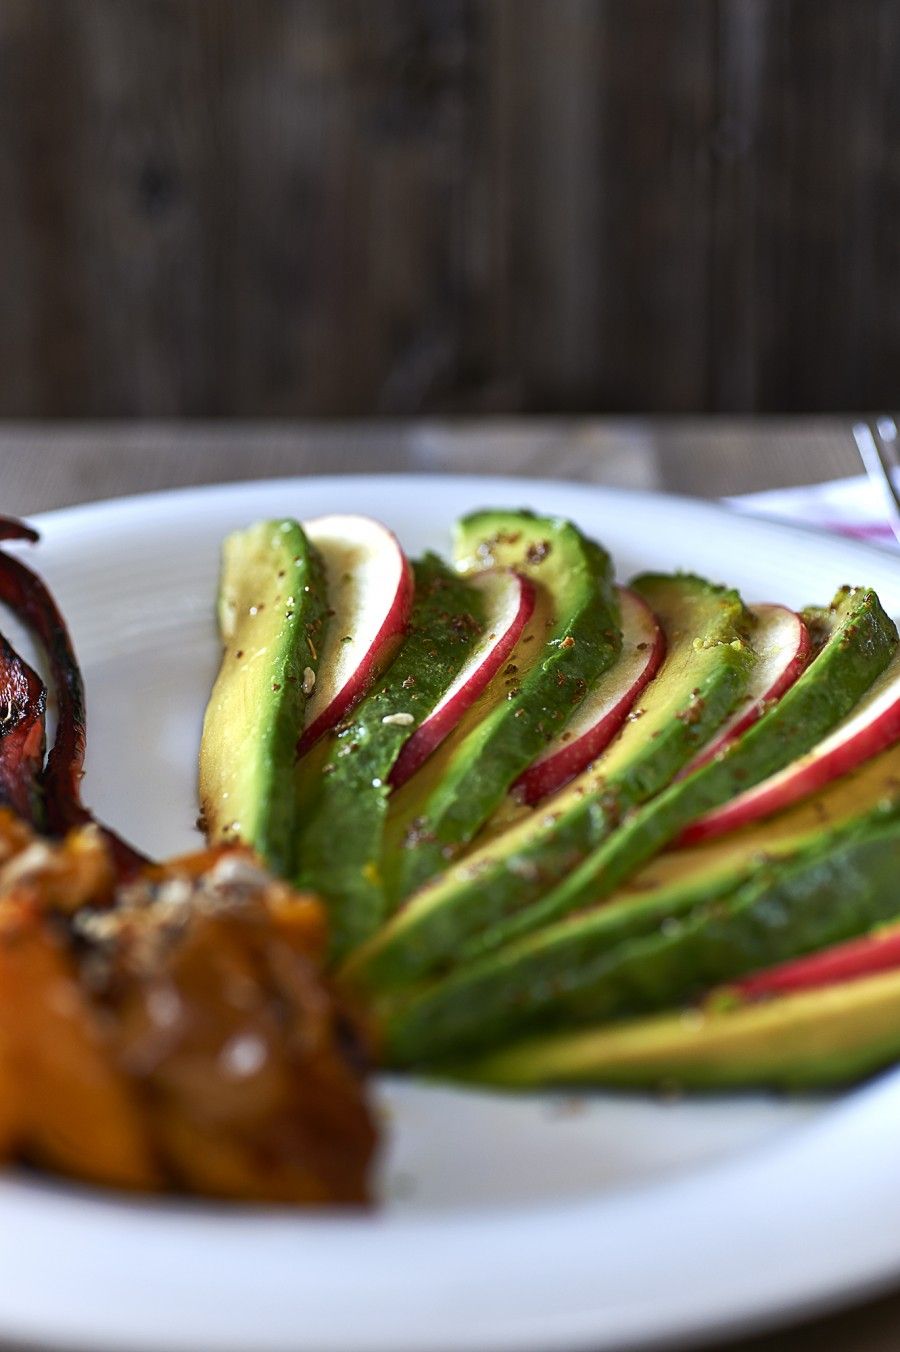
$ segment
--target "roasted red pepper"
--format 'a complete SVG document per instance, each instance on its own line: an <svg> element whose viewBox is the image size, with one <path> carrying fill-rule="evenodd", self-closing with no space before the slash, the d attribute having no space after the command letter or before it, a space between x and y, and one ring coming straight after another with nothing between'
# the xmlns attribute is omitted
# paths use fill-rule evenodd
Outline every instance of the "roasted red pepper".
<svg viewBox="0 0 900 1352"><path fill-rule="evenodd" d="M13 810L33 827L40 829L43 818L41 784L45 750L46 690L39 676L17 654L0 633L0 802Z"/></svg>
<svg viewBox="0 0 900 1352"><path fill-rule="evenodd" d="M51 834L61 835L71 828L95 821L93 814L81 803L81 781L83 777L86 740L86 718L83 680L66 624L51 594L43 581L19 560L0 550L0 598L29 630L44 650L57 701L57 725L54 743L41 776L47 827ZM107 839L122 877L132 876L149 860L102 823L97 823ZM0 540L16 539L34 542L39 538L37 532L16 519L0 517Z"/></svg>

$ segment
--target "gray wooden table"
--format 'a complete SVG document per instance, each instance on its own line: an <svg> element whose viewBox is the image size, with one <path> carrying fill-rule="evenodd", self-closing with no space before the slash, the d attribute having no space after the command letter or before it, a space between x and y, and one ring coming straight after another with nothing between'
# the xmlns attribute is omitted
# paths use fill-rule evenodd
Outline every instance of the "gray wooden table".
<svg viewBox="0 0 900 1352"><path fill-rule="evenodd" d="M446 472L553 477L711 497L853 474L859 467L846 419L825 417L798 419L566 419L318 423L182 423L0 424L0 511L33 512L86 500L202 483L285 475L360 472Z"/></svg>
<svg viewBox="0 0 900 1352"><path fill-rule="evenodd" d="M553 477L713 497L852 474L859 470L848 419L826 418L791 420L689 419L667 420L573 420L311 424L0 424L0 513L26 515L87 500L185 485L285 475L385 471L492 473ZM730 1352L894 1352L900 1347L900 1294L891 1294L863 1306L786 1331L728 1344ZM777 1225L778 1199L773 1197L773 1225Z"/></svg>

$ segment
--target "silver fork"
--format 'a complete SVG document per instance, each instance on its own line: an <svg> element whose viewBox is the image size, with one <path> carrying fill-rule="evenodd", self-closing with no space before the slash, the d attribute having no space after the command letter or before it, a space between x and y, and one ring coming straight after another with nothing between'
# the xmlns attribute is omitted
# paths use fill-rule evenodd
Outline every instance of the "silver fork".
<svg viewBox="0 0 900 1352"><path fill-rule="evenodd" d="M900 493L895 483L893 471L900 470L900 457L897 444L898 430L894 418L886 415L870 420L857 422L853 428L853 436L869 480L876 485L883 500L890 526L896 539L900 544Z"/></svg>

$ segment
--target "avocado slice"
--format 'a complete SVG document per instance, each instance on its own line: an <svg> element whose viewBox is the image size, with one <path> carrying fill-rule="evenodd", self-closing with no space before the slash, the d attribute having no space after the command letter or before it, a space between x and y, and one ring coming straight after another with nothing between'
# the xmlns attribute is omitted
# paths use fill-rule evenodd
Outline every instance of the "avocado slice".
<svg viewBox="0 0 900 1352"><path fill-rule="evenodd" d="M893 970L852 982L754 1004L717 1005L623 1023L537 1037L510 1044L452 1069L453 1078L510 1089L535 1089L550 1085L662 1090L724 1090L770 1088L792 1091L836 1088L866 1077L900 1059L900 971Z"/></svg>
<svg viewBox="0 0 900 1352"><path fill-rule="evenodd" d="M651 894L660 895L704 880L712 886L716 878L733 873L744 864L790 851L798 838L815 839L874 808L881 801L890 800L900 785L900 742L873 756L841 777L828 782L815 795L790 806L768 819L755 821L729 834L658 854L627 881L610 898L602 909L608 913L616 906L648 900Z"/></svg>
<svg viewBox="0 0 900 1352"><path fill-rule="evenodd" d="M494 929L485 939L485 946L497 947L605 898L699 816L773 774L810 749L852 710L890 661L898 642L897 630L871 589L842 587L827 610L811 609L803 613L817 639L818 654L795 683L767 713L714 759L671 785L623 823L614 836L607 840L534 906Z"/></svg>
<svg viewBox="0 0 900 1352"><path fill-rule="evenodd" d="M346 965L347 982L368 989L387 989L413 981L458 959L467 946L474 953L484 929L534 902L612 831L626 810L661 790L723 723L745 689L755 656L748 640L751 620L737 593L692 575L645 575L631 584L653 608L667 638L666 659L617 738L589 769L502 834L492 838L411 899Z"/></svg>
<svg viewBox="0 0 900 1352"><path fill-rule="evenodd" d="M494 1041L541 1026L589 1023L676 1004L722 981L863 933L900 912L895 880L900 860L900 794L896 782L889 795L858 817L840 823L829 832L796 837L788 849L712 881L709 876L637 902L609 906L554 925L399 1001L381 1006L390 1058L401 1063L438 1059L462 1049L489 1046Z"/></svg>
<svg viewBox="0 0 900 1352"><path fill-rule="evenodd" d="M900 745L895 745L839 780L830 783L815 799L792 807L770 821L756 823L721 840L659 856L598 908L548 929L542 934L559 937L564 944L573 933L588 936L594 952L665 929L671 933L673 921L705 904L731 896L751 878L766 878L786 860L811 858L858 829L858 823L891 810L900 789Z"/></svg>
<svg viewBox="0 0 900 1352"><path fill-rule="evenodd" d="M879 805L858 822L842 829L826 847L804 851L751 877L729 897L705 901L682 917L668 919L661 931L622 945L610 953L604 970L593 983L586 964L556 1008L562 1020L583 1021L587 1011L640 1012L680 1002L713 985L860 934L898 915L896 881L900 860L900 801Z"/></svg>
<svg viewBox="0 0 900 1352"><path fill-rule="evenodd" d="M296 520L282 519L261 522L229 535L223 543L217 617L223 644L222 662L205 712L199 761L199 791L202 818L208 839L219 841L241 840L254 847L276 873L289 877L293 870L296 827L294 768L297 739L309 694L314 686L326 613L323 563Z"/></svg>
<svg viewBox="0 0 900 1352"><path fill-rule="evenodd" d="M618 602L609 555L566 520L539 517L527 511L480 511L460 519L455 529L454 553L458 568L465 574L493 566L509 567L530 577L540 589L535 614L506 669L492 683L487 696L401 792L392 808L383 868L389 894L395 903L445 868L449 859L460 853L500 803L515 780L556 735L597 678L612 664L621 649Z"/></svg>
<svg viewBox="0 0 900 1352"><path fill-rule="evenodd" d="M388 805L390 772L406 741L436 704L468 658L483 629L483 595L431 553L414 564L415 594L408 632L391 665L369 693L328 737L299 764L299 795L303 810L297 850L297 883L323 895L330 914L332 955L338 958L375 931L384 916L384 897L377 866Z"/></svg>

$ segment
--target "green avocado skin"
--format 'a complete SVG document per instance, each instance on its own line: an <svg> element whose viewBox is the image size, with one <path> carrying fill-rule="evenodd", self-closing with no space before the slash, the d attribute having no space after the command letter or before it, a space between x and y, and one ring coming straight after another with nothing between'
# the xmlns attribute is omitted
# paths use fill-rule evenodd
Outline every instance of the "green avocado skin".
<svg viewBox="0 0 900 1352"><path fill-rule="evenodd" d="M822 645L814 661L779 701L756 723L719 756L685 778L674 783L622 824L619 830L538 903L487 936L492 946L499 946L606 898L695 819L772 775L809 750L846 717L885 668L897 647L897 630L872 590L843 588L836 596L829 611L810 612Z"/></svg>
<svg viewBox="0 0 900 1352"><path fill-rule="evenodd" d="M832 1089L849 1085L885 1068L900 1058L900 972L893 972L813 992L763 1002L715 1004L636 1020L534 1036L440 1068L442 1077L506 1089L544 1089L550 1086L633 1090L715 1092L764 1089L791 1092Z"/></svg>
<svg viewBox="0 0 900 1352"><path fill-rule="evenodd" d="M390 772L405 742L434 707L466 661L483 630L483 600L480 593L432 553L414 564L415 598L407 635L389 668L334 733L300 762L298 796L304 808L297 849L297 885L317 891L326 901L330 917L332 957L336 960L376 930L384 915L384 898L377 867L388 803ZM412 714L412 722L402 725L383 721L396 713Z"/></svg>
<svg viewBox="0 0 900 1352"><path fill-rule="evenodd" d="M520 1090L574 1087L671 1093L688 1092L711 1095L737 1091L774 1090L787 1094L808 1093L849 1087L890 1067L900 1059L900 1025L871 1030L854 1047L800 1055L794 1050L780 1061L774 1052L761 1053L752 1060L736 1053L728 1064L721 1057L708 1064L681 1065L676 1044L668 1055L662 1049L658 1065L608 1068L602 1063L603 1045L598 1046L596 1059L574 1073L566 1066L557 1067L556 1057L567 1048L564 1041L503 1049L473 1065L461 1065L444 1071L441 1077L468 1084ZM777 1040L780 1031L777 1026L765 1031Z"/></svg>
<svg viewBox="0 0 900 1352"><path fill-rule="evenodd" d="M900 802L891 802L838 829L817 846L803 848L776 865L762 863L749 877L742 871L730 893L723 879L719 895L703 897L677 914L659 917L651 930L646 912L630 930L627 914L603 928L603 911L559 923L394 1004L383 1006L389 1060L396 1065L430 1063L491 1047L510 1037L556 1027L575 1027L676 1005L733 978L859 935L897 916L900 909L896 885L900 861Z"/></svg>
<svg viewBox="0 0 900 1352"><path fill-rule="evenodd" d="M439 779L416 809L415 848L399 847L383 865L392 902L396 903L446 867L448 856L465 846L498 806L513 783L563 727L594 681L608 669L621 649L618 600L609 555L566 520L539 517L525 511L486 511L470 514L457 524L454 548L457 565L467 573L491 566L511 567L535 579L552 597L554 614L541 652L522 676L519 687L503 687L496 704L454 750Z"/></svg>
<svg viewBox="0 0 900 1352"><path fill-rule="evenodd" d="M885 812L877 810L873 820L860 824L860 834L816 856L785 865L775 878L749 881L724 902L701 906L697 912L672 922L663 935L650 936L622 949L608 976L602 977L593 993L589 978L583 991L573 991L560 1002L560 1016L578 1021L596 1009L619 1013L657 1009L685 1001L714 985L854 937L897 917L900 907L896 886L900 863L900 810L894 807L891 820L882 821Z"/></svg>
<svg viewBox="0 0 900 1352"><path fill-rule="evenodd" d="M692 575L645 575L631 584L654 609L666 635L668 651L663 668L641 698L639 711L596 765L532 812L528 817L446 871L445 875L413 897L347 965L350 984L371 990L392 989L479 954L491 927L535 901L570 871L614 828L626 810L662 789L721 725L746 687L755 657L746 639L751 621L737 593Z"/></svg>

